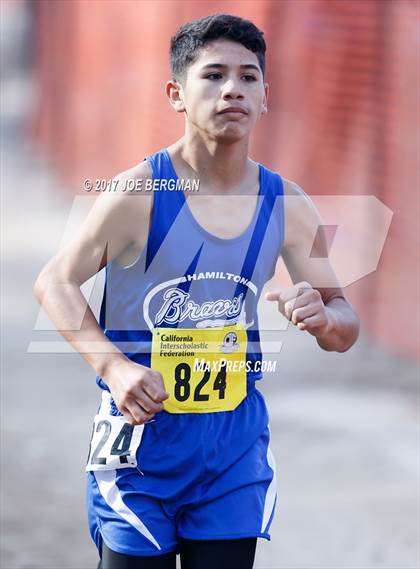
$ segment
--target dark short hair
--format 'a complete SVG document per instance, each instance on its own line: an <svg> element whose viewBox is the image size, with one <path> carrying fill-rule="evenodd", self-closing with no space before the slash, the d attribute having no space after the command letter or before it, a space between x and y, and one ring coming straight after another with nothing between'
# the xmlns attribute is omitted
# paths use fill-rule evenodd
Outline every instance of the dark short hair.
<svg viewBox="0 0 420 569"><path fill-rule="evenodd" d="M265 71L265 59L266 45L262 32L251 22L240 17L221 13L217 13L204 18L183 24L172 38L170 52L171 70L173 79L181 79L189 65L195 61L201 48L212 41L219 39L227 39L241 44L256 55L263 75Z"/></svg>

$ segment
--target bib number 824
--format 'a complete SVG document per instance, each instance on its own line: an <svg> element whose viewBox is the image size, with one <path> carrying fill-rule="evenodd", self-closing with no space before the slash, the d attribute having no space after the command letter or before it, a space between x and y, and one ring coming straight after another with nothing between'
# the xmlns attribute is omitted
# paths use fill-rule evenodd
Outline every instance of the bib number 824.
<svg viewBox="0 0 420 569"><path fill-rule="evenodd" d="M181 402L187 401L189 399L191 392L191 386L190 382L191 376L191 367L186 363L180 363L175 367L174 374L175 384L174 391L174 395L177 400ZM212 387L213 391L218 391L218 399L222 401L225 397L226 385L226 367L221 367L217 374ZM194 389L193 398L194 401L209 401L209 395L201 392L201 391L210 379L211 373L210 371L205 371L203 377Z"/></svg>

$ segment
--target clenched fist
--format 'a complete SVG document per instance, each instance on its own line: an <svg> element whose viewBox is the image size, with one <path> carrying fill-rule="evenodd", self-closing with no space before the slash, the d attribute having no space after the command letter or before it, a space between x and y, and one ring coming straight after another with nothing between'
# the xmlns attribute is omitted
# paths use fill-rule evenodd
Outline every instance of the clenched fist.
<svg viewBox="0 0 420 569"><path fill-rule="evenodd" d="M314 336L319 337L323 335L328 331L330 324L327 309L322 299L320 292L312 287L309 283L302 281L288 289L268 291L265 296L266 300L278 302L278 308L281 313L301 330L305 330Z"/></svg>
<svg viewBox="0 0 420 569"><path fill-rule="evenodd" d="M167 399L169 395L165 390L163 379L161 374L151 369L126 359L122 360L118 359L109 366L103 378L110 389L113 398L119 410L130 424L135 425L140 425L152 419L155 414L163 410L163 401Z"/></svg>

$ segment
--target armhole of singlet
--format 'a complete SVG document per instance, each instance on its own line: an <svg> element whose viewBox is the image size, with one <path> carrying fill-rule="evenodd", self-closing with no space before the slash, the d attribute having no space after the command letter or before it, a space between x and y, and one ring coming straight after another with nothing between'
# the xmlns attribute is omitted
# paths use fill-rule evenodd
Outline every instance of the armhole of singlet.
<svg viewBox="0 0 420 569"><path fill-rule="evenodd" d="M281 236L280 243L278 250L277 259L282 256L282 252L284 244L285 236L285 215L284 186L284 182L282 176L276 172L276 192L275 190L276 199L280 197L280 221L279 219Z"/></svg>
<svg viewBox="0 0 420 569"><path fill-rule="evenodd" d="M145 252L147 253L149 246L150 237L158 218L158 214L159 202L158 196L159 192L152 192L152 205L149 216L149 225L148 234L143 248L131 263L127 265L123 266L114 263L113 259L106 267L106 271L110 270L111 269L111 265L116 268L120 271L127 271L135 267ZM155 169L151 159L147 156L141 161L147 160L149 166L152 173L152 178L156 177L155 176ZM105 280L107 277L107 271L105 277Z"/></svg>
<svg viewBox="0 0 420 569"><path fill-rule="evenodd" d="M150 213L148 235L146 240L144 249L141 254L146 250L146 259L145 261L147 265L148 254L154 237L157 234L157 226L159 218L160 200L160 191L152 191L153 198L152 199L152 205ZM152 173L152 179L156 178L158 173L157 173L153 159L149 155L146 158Z"/></svg>
<svg viewBox="0 0 420 569"><path fill-rule="evenodd" d="M284 223L284 185L282 176L276 172L266 169L267 189L267 194L270 198L275 200L271 215L270 224L274 222L278 228L280 240L274 254L271 268L269 272L270 276L269 279L271 279L275 273L277 264L279 259L282 255L282 251L284 243L285 230ZM279 198L281 200L277 207L276 203Z"/></svg>

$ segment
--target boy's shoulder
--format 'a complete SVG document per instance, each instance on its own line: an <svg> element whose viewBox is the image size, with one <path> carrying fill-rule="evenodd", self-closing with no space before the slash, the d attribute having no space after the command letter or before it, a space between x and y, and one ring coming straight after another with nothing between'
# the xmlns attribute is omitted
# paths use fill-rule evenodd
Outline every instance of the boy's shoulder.
<svg viewBox="0 0 420 569"><path fill-rule="evenodd" d="M284 199L285 222L286 235L285 244L286 248L297 243L305 243L305 247L312 242L319 226L323 224L322 220L315 204L309 195L295 182L289 179L283 178L283 182L285 201Z"/></svg>
<svg viewBox="0 0 420 569"><path fill-rule="evenodd" d="M289 196L302 197L308 197L307 195L301 187L295 182L289 179L282 177L284 190L284 194Z"/></svg>
<svg viewBox="0 0 420 569"><path fill-rule="evenodd" d="M145 181L153 176L147 160L143 160L131 167L116 174L112 179L111 191L100 193L97 197L90 213L89 224L91 228L91 232L105 235L107 241L112 238L116 242L116 235L121 240L117 241L125 245L130 242L134 242L143 239L142 231L147 225L152 205L152 198L151 193L142 191Z"/></svg>
<svg viewBox="0 0 420 569"><path fill-rule="evenodd" d="M266 171L270 174L280 176L283 183L284 195L287 196L299 196L308 197L302 188L295 182L291 180L286 178L278 172L272 169L265 164L261 164Z"/></svg>
<svg viewBox="0 0 420 569"><path fill-rule="evenodd" d="M114 180L117 180L122 183L118 185L122 187L121 188L125 187L123 183L129 180L134 180L136 181L150 179L153 177L152 171L149 163L145 158L142 161L127 169L121 172L114 176Z"/></svg>

